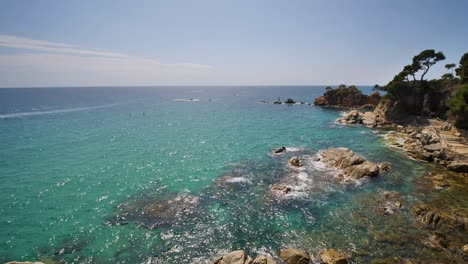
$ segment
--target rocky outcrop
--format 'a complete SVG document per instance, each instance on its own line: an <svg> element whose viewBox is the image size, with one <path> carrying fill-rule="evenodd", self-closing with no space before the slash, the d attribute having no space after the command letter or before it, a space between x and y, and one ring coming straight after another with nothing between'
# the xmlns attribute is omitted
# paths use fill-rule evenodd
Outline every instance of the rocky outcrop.
<svg viewBox="0 0 468 264"><path fill-rule="evenodd" d="M354 110L344 113L342 117L336 120L338 123L349 124L362 124L363 122L363 114L357 110Z"/></svg>
<svg viewBox="0 0 468 264"><path fill-rule="evenodd" d="M213 264L250 264L252 263L252 259L242 250L238 250L229 253L216 259L211 263Z"/></svg>
<svg viewBox="0 0 468 264"><path fill-rule="evenodd" d="M389 145L404 150L409 157L416 160L437 163L452 171L460 173L464 173L468 172L468 156L455 152L448 147L446 142L432 126L425 127L424 129L416 127L406 126L407 127L399 126L396 131L389 132L384 138Z"/></svg>
<svg viewBox="0 0 468 264"><path fill-rule="evenodd" d="M288 248L284 249L281 249L279 253L280 258L287 264L308 264L311 260L310 256L306 253L294 248Z"/></svg>
<svg viewBox="0 0 468 264"><path fill-rule="evenodd" d="M314 105L320 106L333 107L341 107L360 108L365 105L368 107L371 106L376 106L380 100L381 96L378 92L376 92L368 96L363 94L357 87L353 86L347 87L344 85L340 85L337 89L333 89L329 86L323 96L317 97L314 102Z"/></svg>
<svg viewBox="0 0 468 264"><path fill-rule="evenodd" d="M421 204L413 207L411 211L413 215L418 221L424 225L429 228L436 229L442 227L442 226L465 230L468 228L468 218L448 214L425 204Z"/></svg>
<svg viewBox="0 0 468 264"><path fill-rule="evenodd" d="M252 264L276 264L276 261L274 259L264 256L258 256L253 260Z"/></svg>
<svg viewBox="0 0 468 264"><path fill-rule="evenodd" d="M286 152L286 147L282 146L283 147L273 149L272 152L273 154L278 155Z"/></svg>
<svg viewBox="0 0 468 264"><path fill-rule="evenodd" d="M318 160L324 162L326 166L334 168L341 169L345 178L358 179L365 177L374 177L378 176L380 172L388 169L388 163L380 164L380 165L366 160L361 157L350 150L346 148L333 148L322 151L319 155Z"/></svg>
<svg viewBox="0 0 468 264"><path fill-rule="evenodd" d="M426 205L419 205L412 208L412 212L416 219L423 224L427 226L432 228L436 228L440 226L441 216L439 212L433 209Z"/></svg>
<svg viewBox="0 0 468 264"><path fill-rule="evenodd" d="M245 251L241 250L237 250L229 253L218 258L211 262L213 264L276 264L276 261L274 259L264 256L258 256L254 259L253 259L246 254Z"/></svg>
<svg viewBox="0 0 468 264"><path fill-rule="evenodd" d="M337 251L333 249L322 250L318 255L318 258L321 263L326 264L347 264L348 262L348 256L345 254Z"/></svg>
<svg viewBox="0 0 468 264"><path fill-rule="evenodd" d="M447 167L449 170L460 173L468 173L468 161L452 161Z"/></svg>

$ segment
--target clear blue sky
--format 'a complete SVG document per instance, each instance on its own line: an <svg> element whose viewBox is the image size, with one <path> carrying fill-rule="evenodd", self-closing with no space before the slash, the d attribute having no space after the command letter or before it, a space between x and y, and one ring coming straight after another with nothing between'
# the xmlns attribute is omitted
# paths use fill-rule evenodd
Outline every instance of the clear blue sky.
<svg viewBox="0 0 468 264"><path fill-rule="evenodd" d="M194 1L127 1L105 0L93 1L1 0L0 5L0 87L50 86L135 85L274 85L371 84L385 84L421 50L430 48L443 51L448 59L432 70L428 77L437 77L444 73L443 64L457 63L464 52L468 52L468 1L462 0L378 0L256 1L252 0L240 1Z"/></svg>

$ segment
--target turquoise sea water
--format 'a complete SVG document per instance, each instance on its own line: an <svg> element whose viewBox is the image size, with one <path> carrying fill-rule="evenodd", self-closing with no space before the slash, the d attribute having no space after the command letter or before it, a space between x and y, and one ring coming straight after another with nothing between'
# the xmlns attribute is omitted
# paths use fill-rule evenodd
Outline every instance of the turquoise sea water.
<svg viewBox="0 0 468 264"><path fill-rule="evenodd" d="M212 257L231 250L244 249L253 254L264 253L274 255L281 246L296 246L313 253L328 246L355 253L366 244L370 250L354 259L363 261L377 257L390 257L396 254L391 245L373 244L368 225L360 223L357 216L360 212L372 220L375 229L385 229L391 221L373 215L373 204L378 194L386 190L399 191L411 201L412 180L424 174L426 165L405 159L401 154L385 147L379 136L367 128L356 126L337 126L332 122L341 115L339 110L303 105L285 105L259 104L259 100L293 99L308 102L324 92L324 87L129 87L125 88L76 88L0 89L0 262L12 260L36 260L46 257L70 263L204 263ZM330 147L347 147L372 161L387 161L393 164L391 172L357 186L319 180L320 171L308 171L306 177L318 187L303 194L280 201L270 200L267 194L269 186L281 180L289 171L285 165L287 157L271 158L270 150L280 145L298 149L295 155L313 155L316 151ZM163 224L154 222L150 227L142 219L130 219L124 222L113 222L122 204L155 204L184 195L197 199L196 207L190 217L177 217ZM241 176L244 181L231 188L220 188L212 182L222 175ZM414 224L405 211L393 220L397 226ZM410 246L397 255L413 254ZM180 101L176 99L200 99L196 101Z"/></svg>

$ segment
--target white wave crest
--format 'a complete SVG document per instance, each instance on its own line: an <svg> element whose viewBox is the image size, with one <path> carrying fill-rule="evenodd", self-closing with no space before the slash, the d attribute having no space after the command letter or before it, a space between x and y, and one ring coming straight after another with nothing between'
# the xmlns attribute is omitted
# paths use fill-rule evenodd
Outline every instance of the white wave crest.
<svg viewBox="0 0 468 264"><path fill-rule="evenodd" d="M73 112L81 111L85 111L103 108L111 107L116 105L118 104L108 104L110 105L105 105L89 107L83 107L64 109L53 110L43 111L23 112L21 112L6 114L0 115L0 119L16 118L41 115L57 114Z"/></svg>

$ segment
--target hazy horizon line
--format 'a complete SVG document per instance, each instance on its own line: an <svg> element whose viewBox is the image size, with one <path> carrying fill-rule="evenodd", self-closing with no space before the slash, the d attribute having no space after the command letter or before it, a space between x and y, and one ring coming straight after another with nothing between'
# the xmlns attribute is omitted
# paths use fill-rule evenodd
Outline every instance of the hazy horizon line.
<svg viewBox="0 0 468 264"><path fill-rule="evenodd" d="M85 86L41 86L19 87L0 87L0 89L32 89L55 88L62 88L66 89L75 88L147 88L170 87L178 88L187 87L205 87L209 88L224 87L283 87L281 86L288 87L308 87L306 86L315 87L325 87L329 86L333 87L335 86L337 87L343 84L322 84L324 85L318 84L289 84L281 85L275 84L273 85L134 85L136 86L128 85L107 85ZM353 85L359 87L359 86L364 87L372 87L375 85L363 84L349 84L351 85L346 84L348 87Z"/></svg>

